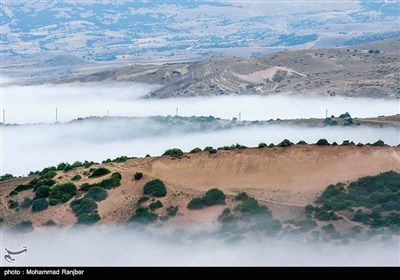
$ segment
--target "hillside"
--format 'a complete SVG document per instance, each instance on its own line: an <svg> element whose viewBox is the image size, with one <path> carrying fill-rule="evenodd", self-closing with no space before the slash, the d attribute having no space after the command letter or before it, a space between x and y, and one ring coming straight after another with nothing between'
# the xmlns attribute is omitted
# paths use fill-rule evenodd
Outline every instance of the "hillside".
<svg viewBox="0 0 400 280"><path fill-rule="evenodd" d="M263 95L284 93L297 94L312 94L332 96L336 95L358 97L389 98L399 98L399 91L398 82L400 77L397 70L399 62L399 39L389 39L384 41L348 47L320 49L312 49L293 51L279 52L255 58L213 58L196 62L158 65L132 65L120 67L116 66L105 70L97 71L91 67L92 73L69 77L58 81L59 83L76 82L110 82L115 81L149 83L163 86L147 95L146 98L161 98L203 96L234 95L256 94Z"/></svg>
<svg viewBox="0 0 400 280"><path fill-rule="evenodd" d="M83 167L74 168L69 171L46 172L40 177L21 178L0 182L1 209L3 224L11 226L25 220L30 220L36 228L51 220L58 226L72 225L78 221L70 206L70 202L86 196L89 190L97 183L107 190L106 199L102 198L92 210L96 208L101 219L98 223L114 224L126 222L138 208L138 201L143 195L143 185L154 179L160 179L165 183L167 195L140 204L147 207L157 199L162 203L162 208L154 210L160 217L168 215L170 206L179 206L176 217L170 217L169 221L173 224L207 223L215 222L225 207L233 208L239 203L232 198L242 191L254 197L263 205L267 205L272 212L272 216L281 221L293 218L301 218L304 214L304 207L308 204L314 204L316 199L328 185L340 182L346 183L368 175L373 175L392 170L400 173L400 147L377 147L296 145L291 147L253 148L225 151L218 151L215 155L205 152L189 154L177 158L168 156L121 160L100 164L111 172L120 172L122 179L114 175L107 175L91 178L93 174L101 165L86 162ZM66 198L50 190L50 206L43 211L31 212L30 204L23 206L24 198L38 197L38 191L41 187L53 184L57 185L71 182L77 185L78 191L67 197L67 203L62 202ZM226 204L209 207L199 210L187 210L188 202L195 197L199 197L212 188L218 188L227 195ZM138 180L133 179L135 172L141 172L144 176ZM52 175L55 182L48 182ZM18 185L19 191L12 193Z"/></svg>

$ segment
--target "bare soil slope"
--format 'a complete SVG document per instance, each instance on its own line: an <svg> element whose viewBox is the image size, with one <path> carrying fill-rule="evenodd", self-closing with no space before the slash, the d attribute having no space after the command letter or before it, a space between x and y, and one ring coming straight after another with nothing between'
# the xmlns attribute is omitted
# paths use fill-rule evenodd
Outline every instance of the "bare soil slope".
<svg viewBox="0 0 400 280"><path fill-rule="evenodd" d="M165 207L155 211L160 215L164 215L168 206L173 205L179 206L178 216L169 220L176 223L199 222L214 222L225 207L233 207L235 203L231 197L242 190L255 197L263 204L267 204L276 218L287 218L302 214L305 205L311 203L329 184L352 181L361 177L391 170L400 172L400 147L375 147L298 145L286 148L279 147L258 149L252 148L242 150L220 151L216 154L203 153L193 154L185 154L182 158L160 157L129 160L123 163L109 163L102 165L113 171L119 171L122 175L121 186L108 191L108 198L98 203L102 223L114 223L125 222L137 208L137 201L143 194L143 185L151 179L158 178L165 182L168 192L166 197L160 199ZM29 218L37 227L49 220L53 220L59 225L66 225L74 223L76 219L70 208L68 203L51 207L39 213L33 213L28 209L21 209L17 212L8 208L7 201L11 198L7 196L17 185L28 182L27 178L0 182L1 212L6 224L13 224ZM186 208L188 202L194 197L199 197L212 188L219 188L228 195L227 205L214 206L201 210L193 211ZM57 182L67 182L76 174L83 174L86 169L80 168L66 173L58 171ZM22 201L24 197L33 197L32 191L24 191L11 199ZM77 183L78 187L86 182L93 183L102 179L90 179L85 177ZM141 172L145 175L138 181L133 180L134 172ZM85 195L81 190L76 197Z"/></svg>

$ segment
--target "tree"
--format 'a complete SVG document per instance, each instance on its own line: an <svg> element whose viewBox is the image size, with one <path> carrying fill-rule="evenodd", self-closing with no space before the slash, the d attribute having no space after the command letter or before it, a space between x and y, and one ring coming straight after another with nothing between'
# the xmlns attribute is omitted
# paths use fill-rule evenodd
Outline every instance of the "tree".
<svg viewBox="0 0 400 280"><path fill-rule="evenodd" d="M288 147L293 145L293 143L287 139L284 139L280 144L279 142L278 146L283 147Z"/></svg>
<svg viewBox="0 0 400 280"><path fill-rule="evenodd" d="M316 144L319 145L330 145L328 141L325 139L319 139Z"/></svg>
<svg viewBox="0 0 400 280"><path fill-rule="evenodd" d="M46 199L44 198L37 198L39 199L35 199L32 204L32 212L36 212L44 210L48 208L48 203Z"/></svg>
<svg viewBox="0 0 400 280"><path fill-rule="evenodd" d="M201 198L194 198L188 203L187 208L191 210L195 210L202 209L203 207L203 202Z"/></svg>
<svg viewBox="0 0 400 280"><path fill-rule="evenodd" d="M166 196L167 191L165 185L161 180L157 179L156 179L146 183L143 188L143 193L147 195L151 195L157 197L162 197Z"/></svg>
<svg viewBox="0 0 400 280"><path fill-rule="evenodd" d="M174 149L169 149L164 152L163 156L179 157L183 156L183 151L177 148L172 148Z"/></svg>
<svg viewBox="0 0 400 280"><path fill-rule="evenodd" d="M198 147L197 147L193 149L189 152L192 153L199 153L203 151Z"/></svg>
<svg viewBox="0 0 400 280"><path fill-rule="evenodd" d="M225 202L225 194L220 190L216 188L215 188L206 192L206 193L202 199L203 204L209 206L220 204L224 204Z"/></svg>
<svg viewBox="0 0 400 280"><path fill-rule="evenodd" d="M86 195L85 194L85 198L91 198L95 200L96 201L101 201L106 199L107 197L107 191L103 188L96 186L91 188L90 188Z"/></svg>
<svg viewBox="0 0 400 280"><path fill-rule="evenodd" d="M137 180L139 180L143 177L143 173L139 172L136 172L134 175L134 179Z"/></svg>

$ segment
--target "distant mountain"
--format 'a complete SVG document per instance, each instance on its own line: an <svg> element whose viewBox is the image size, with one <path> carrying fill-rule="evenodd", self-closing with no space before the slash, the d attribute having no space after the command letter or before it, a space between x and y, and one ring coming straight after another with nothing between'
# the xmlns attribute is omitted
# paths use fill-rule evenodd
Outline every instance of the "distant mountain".
<svg viewBox="0 0 400 280"><path fill-rule="evenodd" d="M202 60L197 62L156 65L134 65L110 67L106 70L96 71L86 74L81 74L59 80L58 83L81 82L110 82L114 81L135 82L163 85L145 97L150 98L160 98L227 95L242 95L253 94L264 95L288 93L293 94L312 94L333 96L337 95L359 97L388 98L400 98L400 90L398 82L400 78L398 68L400 60L399 52L400 46L400 39L390 39L384 41L348 47L305 50L280 52L255 58L215 58Z"/></svg>
<svg viewBox="0 0 400 280"><path fill-rule="evenodd" d="M65 55L72 55L87 61L115 61L120 60L142 62L190 60L213 56L258 56L279 49L293 48L330 47L360 43L398 36L399 5L398 1L329 1L326 5L321 1L284 1L280 2L272 1L239 2L229 1L197 1L191 0L169 1L130 1L126 0L82 1L65 0L39 1L19 1L3 0L0 12L2 51L4 63L15 64L15 59L50 59L54 56Z"/></svg>

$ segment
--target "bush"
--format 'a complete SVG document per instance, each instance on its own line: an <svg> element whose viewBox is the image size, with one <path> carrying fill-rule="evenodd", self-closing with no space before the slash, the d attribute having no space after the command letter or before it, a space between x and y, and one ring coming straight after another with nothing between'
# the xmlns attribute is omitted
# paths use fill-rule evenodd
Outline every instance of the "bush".
<svg viewBox="0 0 400 280"><path fill-rule="evenodd" d="M157 179L156 179L146 183L143 188L143 193L147 195L151 195L157 197L162 197L166 196L167 191L165 185L161 180Z"/></svg>
<svg viewBox="0 0 400 280"><path fill-rule="evenodd" d="M0 181L4 181L9 180L15 178L12 174L6 173L8 174L5 174L1 176L0 177Z"/></svg>
<svg viewBox="0 0 400 280"><path fill-rule="evenodd" d="M70 179L72 180L70 181L78 181L82 179L82 176L78 174L76 175Z"/></svg>
<svg viewBox="0 0 400 280"><path fill-rule="evenodd" d="M263 142L262 142L258 144L258 148L263 148L267 147L267 144Z"/></svg>
<svg viewBox="0 0 400 280"><path fill-rule="evenodd" d="M148 158L152 156L148 154L146 154L145 158Z"/></svg>
<svg viewBox="0 0 400 280"><path fill-rule="evenodd" d="M11 228L14 232L15 231L23 233L27 233L33 231L34 229L32 225L32 222L28 220L29 221L23 221L15 225Z"/></svg>
<svg viewBox="0 0 400 280"><path fill-rule="evenodd" d="M307 142L303 141L305 140L301 140L295 145L307 145Z"/></svg>
<svg viewBox="0 0 400 280"><path fill-rule="evenodd" d="M163 204L158 200L152 203L150 203L149 207L151 211L153 211L159 208L162 208L163 206Z"/></svg>
<svg viewBox="0 0 400 280"><path fill-rule="evenodd" d="M143 224L148 224L153 222L157 220L158 216L157 214L153 213L148 211L148 208L139 207L136 211L135 214L130 217L129 221L131 222Z"/></svg>
<svg viewBox="0 0 400 280"><path fill-rule="evenodd" d="M244 192L242 192L240 193L235 196L235 200L238 201L243 201L249 198L249 196Z"/></svg>
<svg viewBox="0 0 400 280"><path fill-rule="evenodd" d="M314 217L316 219L320 221L336 220L340 219L339 218L335 213L334 211L328 211L325 209L319 208L315 208Z"/></svg>
<svg viewBox="0 0 400 280"><path fill-rule="evenodd" d="M35 199L32 204L32 212L36 212L44 210L48 208L48 203L46 199L44 198L37 198L39 199Z"/></svg>
<svg viewBox="0 0 400 280"><path fill-rule="evenodd" d="M287 139L284 139L283 141L278 144L278 146L283 147L288 147L293 145L293 143Z"/></svg>
<svg viewBox="0 0 400 280"><path fill-rule="evenodd" d="M330 145L328 141L325 139L319 139L316 144L319 145Z"/></svg>
<svg viewBox="0 0 400 280"><path fill-rule="evenodd" d="M49 196L50 188L51 187L46 186L42 186L38 188L35 194L35 198L37 199L38 198L47 198Z"/></svg>
<svg viewBox="0 0 400 280"><path fill-rule="evenodd" d="M172 148L174 149L169 149L164 152L163 156L179 157L183 156L183 151L177 148Z"/></svg>
<svg viewBox="0 0 400 280"><path fill-rule="evenodd" d="M205 152L209 152L214 149L212 146L208 146L206 147L205 147L203 151Z"/></svg>
<svg viewBox="0 0 400 280"><path fill-rule="evenodd" d="M193 149L189 152L192 153L199 153L203 151L198 147L197 147Z"/></svg>
<svg viewBox="0 0 400 280"><path fill-rule="evenodd" d="M236 217L232 215L231 210L229 208L225 208L218 218L218 222L219 221L223 223L229 223L235 220L236 218Z"/></svg>
<svg viewBox="0 0 400 280"><path fill-rule="evenodd" d="M250 215L259 214L269 214L269 211L267 207L265 206L260 206L255 198L249 197L248 198L243 200L241 204L236 207L237 210L244 214L252 214Z"/></svg>
<svg viewBox="0 0 400 280"><path fill-rule="evenodd" d="M70 206L76 216L80 216L84 214L88 214L92 212L97 209L97 205L94 199L90 198L84 198L82 199L78 199L71 202Z"/></svg>
<svg viewBox="0 0 400 280"><path fill-rule="evenodd" d="M310 205L306 205L305 208L305 213L308 214L312 214L314 212L315 208L315 207L309 204Z"/></svg>
<svg viewBox="0 0 400 280"><path fill-rule="evenodd" d="M139 204L143 203L144 202L149 200L150 198L147 196L143 196L139 198L138 203Z"/></svg>
<svg viewBox="0 0 400 280"><path fill-rule="evenodd" d="M188 203L187 207L188 209L193 210L202 209L203 207L203 202L201 198L194 198Z"/></svg>
<svg viewBox="0 0 400 280"><path fill-rule="evenodd" d="M112 172L108 169L103 167L98 167L100 168L95 169L89 177L90 178L94 178L103 176L108 174Z"/></svg>
<svg viewBox="0 0 400 280"><path fill-rule="evenodd" d="M178 212L179 208L178 206L171 206L173 205L169 206L166 210L167 210L167 214L169 217L173 217L176 216L177 212Z"/></svg>
<svg viewBox="0 0 400 280"><path fill-rule="evenodd" d="M50 171L44 174L45 175L40 176L40 179L51 179L53 178L58 174L54 171Z"/></svg>
<svg viewBox="0 0 400 280"><path fill-rule="evenodd" d="M76 186L72 183L64 183L66 184L62 184L51 187L49 193L49 199L59 201L59 203L64 203L71 199L75 194L76 194L77 190Z"/></svg>
<svg viewBox="0 0 400 280"><path fill-rule="evenodd" d="M217 150L215 149L211 149L210 151L209 149L209 154L216 154L217 152Z"/></svg>
<svg viewBox="0 0 400 280"><path fill-rule="evenodd" d="M332 233L336 232L336 230L333 224L328 224L323 226L322 225L322 230L326 232L327 233Z"/></svg>
<svg viewBox="0 0 400 280"><path fill-rule="evenodd" d="M225 202L225 194L220 190L215 188L206 192L206 193L202 199L203 204L209 206L220 204L224 204Z"/></svg>
<svg viewBox="0 0 400 280"><path fill-rule="evenodd" d="M23 208L27 208L31 206L33 201L31 198L27 197L26 196L21 204L22 209Z"/></svg>
<svg viewBox="0 0 400 280"><path fill-rule="evenodd" d="M101 201L106 199L107 197L107 191L103 188L96 186L94 187L89 189L89 190L85 196L85 198L91 198L95 200L96 201Z"/></svg>
<svg viewBox="0 0 400 280"><path fill-rule="evenodd" d="M383 142L380 138L379 140L373 143L372 146L385 146L384 140Z"/></svg>
<svg viewBox="0 0 400 280"><path fill-rule="evenodd" d="M19 203L18 202L13 200L9 200L8 203L8 208L11 209L17 209L15 208L19 207Z"/></svg>
<svg viewBox="0 0 400 280"><path fill-rule="evenodd" d="M112 174L110 178L104 180L98 184L99 186L105 189L110 189L115 187L120 186L120 182L122 178L122 175L118 172L116 172Z"/></svg>
<svg viewBox="0 0 400 280"><path fill-rule="evenodd" d="M134 175L134 179L137 180L139 180L143 177L143 173L139 172L136 172Z"/></svg>
<svg viewBox="0 0 400 280"><path fill-rule="evenodd" d="M351 115L347 112L345 113L340 115L339 118L343 118L341 119L347 118L351 118Z"/></svg>
<svg viewBox="0 0 400 280"><path fill-rule="evenodd" d="M87 214L83 214L79 216L78 217L78 224L82 224L89 225L96 223L101 219L98 213L85 213Z"/></svg>

